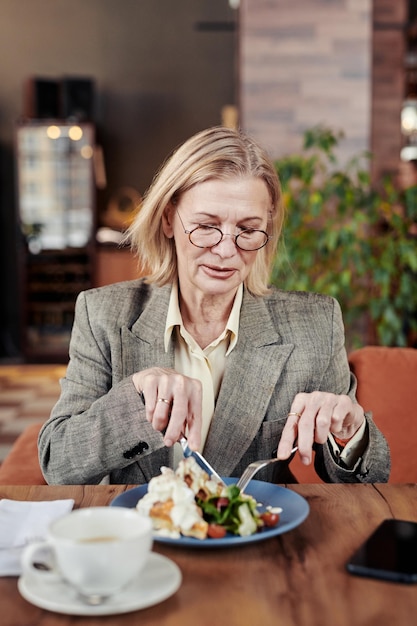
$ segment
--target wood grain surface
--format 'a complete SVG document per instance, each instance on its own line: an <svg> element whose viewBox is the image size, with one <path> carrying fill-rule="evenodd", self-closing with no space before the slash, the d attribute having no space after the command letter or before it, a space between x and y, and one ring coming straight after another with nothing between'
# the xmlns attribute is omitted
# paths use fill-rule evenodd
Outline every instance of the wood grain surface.
<svg viewBox="0 0 417 626"><path fill-rule="evenodd" d="M127 626L272 626L411 626L417 619L417 587L356 577L346 573L345 564L350 555L383 519L392 517L417 521L417 485L311 485L290 486L309 501L310 515L299 527L287 533L262 542L224 549L196 550L155 543L154 550L175 561L181 569L183 577L182 586L176 594L159 604L143 610L121 615L102 617L78 617L61 615L34 607L19 595L16 577L0 578L1 625L6 626L70 626L76 625ZM48 500L73 497L76 507L106 505L117 495L132 486L100 486L0 486L0 496L20 500Z"/></svg>

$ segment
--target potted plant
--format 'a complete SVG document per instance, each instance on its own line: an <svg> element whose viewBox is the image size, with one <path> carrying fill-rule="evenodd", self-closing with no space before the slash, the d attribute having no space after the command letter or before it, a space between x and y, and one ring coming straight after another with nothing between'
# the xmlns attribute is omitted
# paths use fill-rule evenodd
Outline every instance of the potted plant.
<svg viewBox="0 0 417 626"><path fill-rule="evenodd" d="M335 297L340 303L344 315L348 347L353 348L369 343L396 346L413 345L417 331L417 186L401 192L390 178L380 182L379 188L371 184L367 163L370 155L365 153L352 159L343 169L339 167L335 150L343 135L321 126L317 126L305 132L303 153L280 158L275 164L281 181L286 211L286 221L283 236L276 255L271 282L279 288L321 292Z"/></svg>

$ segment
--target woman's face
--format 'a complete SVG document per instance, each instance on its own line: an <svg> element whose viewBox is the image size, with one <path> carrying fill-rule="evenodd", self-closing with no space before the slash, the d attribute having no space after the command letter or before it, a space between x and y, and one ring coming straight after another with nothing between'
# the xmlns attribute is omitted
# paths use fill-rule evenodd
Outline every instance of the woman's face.
<svg viewBox="0 0 417 626"><path fill-rule="evenodd" d="M190 231L200 225L208 225L217 227L226 235L236 235L246 228L252 228L267 231L268 214L271 208L271 201L267 187L262 179L249 177L224 180L213 179L196 185L181 196L177 205L165 215L163 224L165 235L174 238L177 255L179 283L182 297L186 299L200 296L234 296L238 287L246 279L259 251L243 251L236 246L233 236L224 236L220 243L210 248L199 248L192 244L184 230Z"/></svg>

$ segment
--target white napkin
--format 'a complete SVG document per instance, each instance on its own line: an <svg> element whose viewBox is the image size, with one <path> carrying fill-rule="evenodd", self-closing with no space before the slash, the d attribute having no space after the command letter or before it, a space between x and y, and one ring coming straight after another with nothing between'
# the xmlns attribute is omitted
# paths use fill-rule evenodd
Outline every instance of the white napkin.
<svg viewBox="0 0 417 626"><path fill-rule="evenodd" d="M23 549L27 544L35 540L42 540L46 537L48 528L51 522L71 511L74 505L74 499L35 502L0 499L0 576L17 576L21 574L21 566L20 562Z"/></svg>

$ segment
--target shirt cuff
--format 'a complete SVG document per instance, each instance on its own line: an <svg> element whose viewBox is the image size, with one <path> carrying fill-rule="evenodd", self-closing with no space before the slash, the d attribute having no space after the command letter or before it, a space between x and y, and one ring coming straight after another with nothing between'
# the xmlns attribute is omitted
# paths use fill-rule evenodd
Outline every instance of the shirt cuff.
<svg viewBox="0 0 417 626"><path fill-rule="evenodd" d="M361 426L355 434L346 444L342 450L336 442L332 434L329 432L328 439L330 444L335 458L343 462L344 465L348 468L353 468L362 454L367 442L366 436L367 432L367 422L365 418Z"/></svg>

